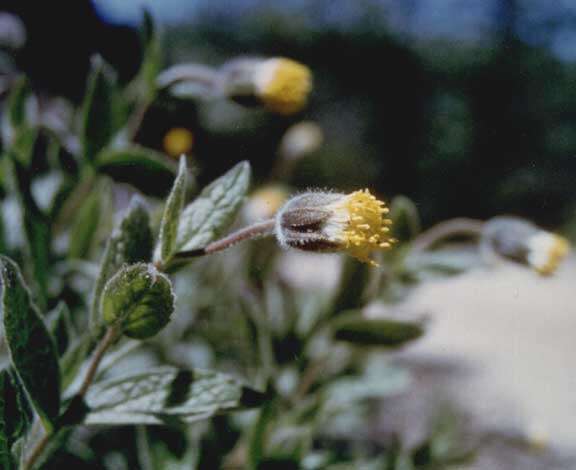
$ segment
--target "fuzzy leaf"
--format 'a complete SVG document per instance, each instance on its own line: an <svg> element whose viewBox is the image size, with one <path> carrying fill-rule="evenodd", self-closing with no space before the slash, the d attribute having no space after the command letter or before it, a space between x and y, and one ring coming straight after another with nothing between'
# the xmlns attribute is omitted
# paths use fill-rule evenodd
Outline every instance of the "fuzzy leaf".
<svg viewBox="0 0 576 470"><path fill-rule="evenodd" d="M165 206L160 227L159 240L159 244L155 255L156 261L160 261L165 264L174 252L180 217L184 204L186 194L187 178L187 170L186 159L183 155L180 159L179 170L173 186Z"/></svg>
<svg viewBox="0 0 576 470"><path fill-rule="evenodd" d="M180 221L176 246L179 251L201 248L217 238L230 224L241 204L249 187L250 175L250 166L246 160L236 165L224 175L217 179L205 188L197 198L183 210Z"/></svg>
<svg viewBox="0 0 576 470"><path fill-rule="evenodd" d="M147 148L133 145L122 149L107 149L99 154L97 163L99 170L119 182L130 184L152 196L165 197L172 185L175 173L175 165L166 156Z"/></svg>
<svg viewBox="0 0 576 470"><path fill-rule="evenodd" d="M12 364L30 399L36 411L47 428L52 428L58 418L60 403L60 376L57 353L55 345L31 300L29 291L16 264L5 256L0 256L1 266L0 276L2 281L2 306L4 330Z"/></svg>
<svg viewBox="0 0 576 470"><path fill-rule="evenodd" d="M118 115L115 102L117 93L115 82L111 76L110 71L100 59L94 66L88 82L86 94L82 105L80 139L83 157L90 162L94 161L98 153L110 143L114 135L118 130Z"/></svg>
<svg viewBox="0 0 576 470"><path fill-rule="evenodd" d="M228 375L217 372L197 369L185 370L168 367L164 367L131 376L95 384L91 389L86 398L87 403L91 410L86 419L86 424L150 424L189 423L227 412L258 406L266 400L264 394L244 386Z"/></svg>
<svg viewBox="0 0 576 470"><path fill-rule="evenodd" d="M5 369L0 371L0 468L8 470L17 468L15 464L11 449L15 441L21 437L28 428L32 419L32 415L24 392L11 371Z"/></svg>
<svg viewBox="0 0 576 470"><path fill-rule="evenodd" d="M91 320L92 325L95 326L100 323L100 314L99 309L100 297L106 283L124 264L133 264L139 262L146 262L150 260L152 252L153 237L150 222L149 214L142 199L136 195L131 201L119 224L114 230L107 243L93 294Z"/></svg>
<svg viewBox="0 0 576 470"><path fill-rule="evenodd" d="M52 311L47 314L47 320L50 332L56 343L57 349L59 356L62 356L68 348L68 346L76 335L72 322L69 309L65 302L61 301L57 305Z"/></svg>
<svg viewBox="0 0 576 470"><path fill-rule="evenodd" d="M101 226L102 214L105 204L103 204L103 197L106 190L102 190L103 184L97 189L90 193L81 206L77 213L71 230L68 256L73 259L83 259L88 257L95 244L99 230Z"/></svg>
<svg viewBox="0 0 576 470"><path fill-rule="evenodd" d="M368 319L357 313L349 313L337 319L333 324L333 331L335 339L362 345L371 345L378 346L397 347L420 337L424 332L424 328L422 324L418 322L409 322L382 318Z"/></svg>

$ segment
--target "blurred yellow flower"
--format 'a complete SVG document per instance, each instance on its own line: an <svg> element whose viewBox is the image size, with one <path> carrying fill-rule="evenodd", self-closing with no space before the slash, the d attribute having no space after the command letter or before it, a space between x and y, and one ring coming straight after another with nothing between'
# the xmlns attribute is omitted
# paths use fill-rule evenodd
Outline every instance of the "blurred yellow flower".
<svg viewBox="0 0 576 470"><path fill-rule="evenodd" d="M283 186L276 184L261 187L252 194L246 203L244 211L246 219L250 222L254 222L265 219L271 218L282 206L287 200L289 193L287 189Z"/></svg>
<svg viewBox="0 0 576 470"><path fill-rule="evenodd" d="M287 58L271 58L257 64L254 74L254 81L256 94L270 111L286 115L293 114L303 109L307 102L308 96L312 88L312 78L310 70L304 65Z"/></svg>
<svg viewBox="0 0 576 470"><path fill-rule="evenodd" d="M172 157L176 158L183 154L188 154L193 147L194 139L192 132L185 128L171 128L165 135L163 139L163 146L165 153Z"/></svg>
<svg viewBox="0 0 576 470"><path fill-rule="evenodd" d="M544 231L540 231L527 240L527 249L528 247L527 260L529 265L541 275L549 275L554 273L560 264L570 252L570 243L563 237L556 234Z"/></svg>

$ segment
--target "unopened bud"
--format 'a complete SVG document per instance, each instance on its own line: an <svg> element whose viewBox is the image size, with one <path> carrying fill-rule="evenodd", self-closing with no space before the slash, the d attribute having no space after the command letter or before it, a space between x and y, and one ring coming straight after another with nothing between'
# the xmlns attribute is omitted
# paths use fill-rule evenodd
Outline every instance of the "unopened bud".
<svg viewBox="0 0 576 470"><path fill-rule="evenodd" d="M497 217L487 222L483 230L481 243L492 252L504 258L529 266L541 275L552 275L570 251L570 244L564 237L541 229L530 222L520 218L510 217Z"/></svg>
<svg viewBox="0 0 576 470"><path fill-rule="evenodd" d="M394 240L389 237L391 220L385 217L389 210L384 203L375 198L367 189L349 194L314 192L309 192L295 197L286 203L276 216L276 236L282 246L308 251L325 252L333 252L344 251L364 262L376 265L369 255L374 251L389 248Z"/></svg>
<svg viewBox="0 0 576 470"><path fill-rule="evenodd" d="M312 87L312 77L309 69L304 65L293 60L280 57L266 59L252 59L244 58L235 60L228 63L222 68L221 89L226 96L242 104L248 105L253 104L261 104L266 108L273 112L285 115L290 115L298 112L303 109L307 102L308 96Z"/></svg>
<svg viewBox="0 0 576 470"><path fill-rule="evenodd" d="M170 280L151 264L140 263L124 267L107 282L102 297L101 309L104 321L107 325L119 327L125 335L133 338L142 339L151 337L158 333L169 321L174 309L175 299Z"/></svg>

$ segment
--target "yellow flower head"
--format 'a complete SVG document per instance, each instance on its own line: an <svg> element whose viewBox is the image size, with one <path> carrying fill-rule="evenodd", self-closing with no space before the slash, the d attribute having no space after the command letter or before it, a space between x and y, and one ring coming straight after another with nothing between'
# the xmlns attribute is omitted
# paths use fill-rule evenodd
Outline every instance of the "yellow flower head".
<svg viewBox="0 0 576 470"><path fill-rule="evenodd" d="M180 155L189 153L193 147L194 139L192 132L185 128L171 128L165 135L163 139L163 147L165 152L172 157L179 157Z"/></svg>
<svg viewBox="0 0 576 470"><path fill-rule="evenodd" d="M306 66L290 59L282 58L271 58L257 64L254 74L254 82L256 94L268 109L279 114L289 115L298 112L306 105L307 99L312 87L312 79L310 71Z"/></svg>
<svg viewBox="0 0 576 470"><path fill-rule="evenodd" d="M570 247L569 243L565 238L553 233L544 231L540 231L528 239L527 244L528 249L527 258L528 262L532 268L542 275L550 275L554 273L560 264L570 252Z"/></svg>
<svg viewBox="0 0 576 470"><path fill-rule="evenodd" d="M389 248L394 241L389 235L391 220L385 217L389 210L383 202L377 199L367 190L353 192L349 195L328 193L306 193L290 200L278 214L276 228L277 237L281 245L311 251L319 251L328 252L345 251L361 261L376 265L369 255L374 251Z"/></svg>

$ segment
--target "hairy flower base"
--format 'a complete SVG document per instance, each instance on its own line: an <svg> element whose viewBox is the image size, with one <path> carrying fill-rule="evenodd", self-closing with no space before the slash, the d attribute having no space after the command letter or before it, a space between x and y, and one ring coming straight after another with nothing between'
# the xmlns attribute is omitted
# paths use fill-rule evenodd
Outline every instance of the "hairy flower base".
<svg viewBox="0 0 576 470"><path fill-rule="evenodd" d="M276 227L276 235L281 245L308 251L325 252L345 251L361 261L376 265L369 255L374 251L389 248L393 242L389 235L391 220L385 217L389 209L366 189L346 195L342 194L310 192L297 196L289 201L278 213Z"/></svg>

